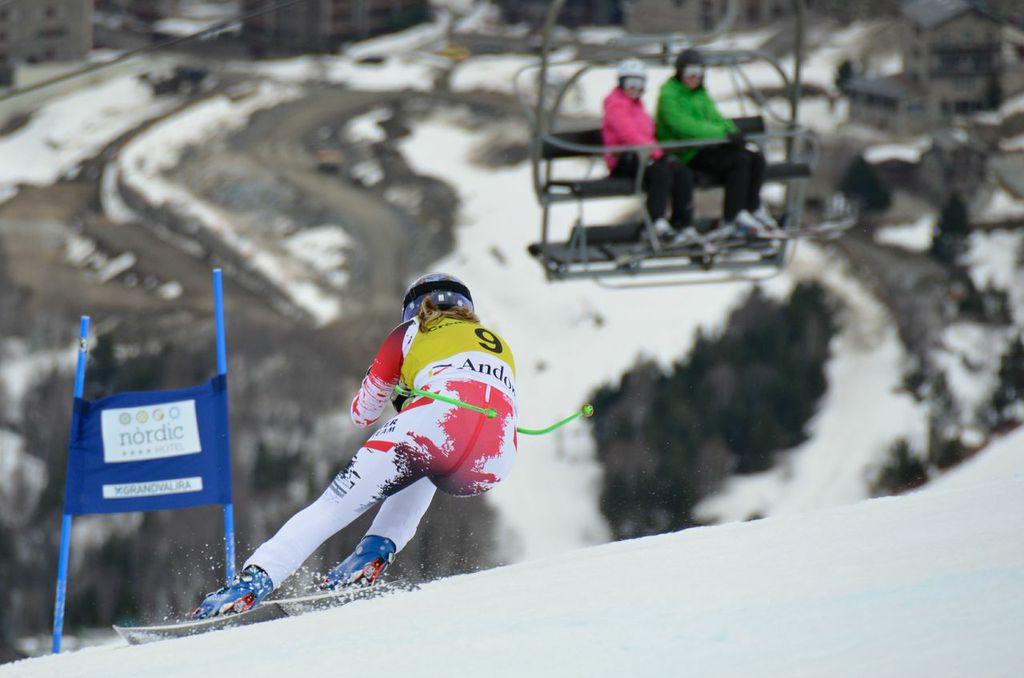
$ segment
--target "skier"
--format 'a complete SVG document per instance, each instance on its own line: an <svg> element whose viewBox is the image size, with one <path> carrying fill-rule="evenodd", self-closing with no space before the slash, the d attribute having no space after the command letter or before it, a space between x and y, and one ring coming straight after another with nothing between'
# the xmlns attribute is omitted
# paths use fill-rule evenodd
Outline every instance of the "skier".
<svg viewBox="0 0 1024 678"><path fill-rule="evenodd" d="M677 243L700 239L692 225L693 178L690 170L672 154L667 155L660 149L653 149L647 161L643 176L644 186L647 191L646 209L658 235L662 238ZM656 145L654 123L644 108L641 98L647 82L646 68L641 60L631 58L621 62L617 70L618 84L603 101L604 113L602 127L602 138L604 145L610 147L626 145ZM606 154L605 160L611 175L634 179L639 171L639 157L635 152L616 154ZM671 222L665 218L670 196L672 204Z"/></svg>
<svg viewBox="0 0 1024 678"><path fill-rule="evenodd" d="M502 337L478 322L469 288L454 276L438 273L421 277L408 288L403 299L403 320L383 342L352 403L350 415L355 424L365 427L375 424L391 399L399 413L376 430L318 499L287 521L277 534L257 548L231 583L207 596L191 616L195 619L242 612L255 606L292 574L319 545L383 499L379 512L353 553L329 571L319 584L322 590L373 584L412 537L437 488L456 496L476 495L491 488L509 473L517 447L515 366L511 350ZM424 396L395 397L395 385L423 390L496 411L496 418Z"/></svg>
<svg viewBox="0 0 1024 678"><path fill-rule="evenodd" d="M766 163L763 154L754 146L747 144L745 137L732 121L720 113L704 86L705 66L703 56L697 49L686 49L678 55L675 64L676 73L661 86L656 116L657 139L661 142L702 139L720 139L723 143L694 149L680 149L678 156L692 171L707 173L724 183L723 224L707 236L713 239L727 237L735 233L757 235L776 229L779 225L761 203L760 190L763 183Z"/></svg>

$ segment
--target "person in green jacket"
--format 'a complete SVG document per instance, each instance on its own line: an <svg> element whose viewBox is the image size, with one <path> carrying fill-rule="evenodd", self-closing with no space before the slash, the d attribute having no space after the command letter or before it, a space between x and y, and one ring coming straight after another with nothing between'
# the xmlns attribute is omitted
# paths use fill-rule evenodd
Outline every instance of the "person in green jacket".
<svg viewBox="0 0 1024 678"><path fill-rule="evenodd" d="M747 143L743 134L732 121L721 114L704 86L705 63L702 54L697 49L687 49L678 55L675 64L676 73L663 84L660 90L656 116L656 137L661 142L709 139L719 139L721 143L704 147L679 149L676 155L695 172L709 174L725 188L722 225L712 234L717 237L727 237L735 233L743 235L760 235L778 226L761 202L760 191L764 178L765 158L756 146Z"/></svg>

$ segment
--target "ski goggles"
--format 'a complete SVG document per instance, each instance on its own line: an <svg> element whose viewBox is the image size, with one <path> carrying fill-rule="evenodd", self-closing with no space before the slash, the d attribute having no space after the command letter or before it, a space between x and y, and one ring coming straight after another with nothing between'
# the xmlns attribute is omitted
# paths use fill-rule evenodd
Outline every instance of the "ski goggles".
<svg viewBox="0 0 1024 678"><path fill-rule="evenodd" d="M684 78L695 77L703 78L705 71L704 65L688 65L684 67L682 74Z"/></svg>
<svg viewBox="0 0 1024 678"><path fill-rule="evenodd" d="M641 90L645 89L646 79L644 78L633 76L630 76L622 78L621 83L622 89L628 89Z"/></svg>

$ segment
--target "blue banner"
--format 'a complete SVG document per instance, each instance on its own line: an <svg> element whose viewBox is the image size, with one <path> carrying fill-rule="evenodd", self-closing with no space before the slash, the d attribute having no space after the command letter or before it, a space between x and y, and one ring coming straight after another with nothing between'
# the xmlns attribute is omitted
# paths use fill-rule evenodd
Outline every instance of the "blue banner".
<svg viewBox="0 0 1024 678"><path fill-rule="evenodd" d="M64 513L71 515L144 511L180 508L208 504L230 504L232 500L226 375L219 375L206 384L180 390L119 393L97 401L75 399L69 451Z"/></svg>

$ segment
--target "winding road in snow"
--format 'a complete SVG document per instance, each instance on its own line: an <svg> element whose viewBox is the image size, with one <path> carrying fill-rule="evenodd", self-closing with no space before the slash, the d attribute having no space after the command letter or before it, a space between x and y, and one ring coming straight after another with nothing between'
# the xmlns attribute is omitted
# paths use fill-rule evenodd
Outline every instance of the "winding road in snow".
<svg viewBox="0 0 1024 678"><path fill-rule="evenodd" d="M326 87L313 89L309 96L255 115L241 138L254 141L247 150L254 161L274 172L277 177L338 215L347 232L358 244L359 254L349 259L350 281L360 298L374 307L391 309L408 274L404 251L408 245L403 238L402 215L379 195L371 191L353 186L337 175L324 174L316 170L315 160L302 141L310 132L326 125L333 126L374 106L394 99L394 93L357 92Z"/></svg>

